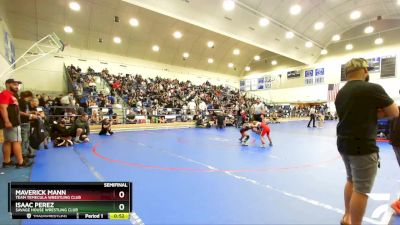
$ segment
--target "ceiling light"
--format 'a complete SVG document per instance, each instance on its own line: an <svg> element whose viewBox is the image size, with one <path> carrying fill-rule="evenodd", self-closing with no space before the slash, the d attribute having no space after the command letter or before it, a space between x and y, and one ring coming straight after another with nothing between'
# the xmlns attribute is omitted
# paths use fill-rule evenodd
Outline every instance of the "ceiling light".
<svg viewBox="0 0 400 225"><path fill-rule="evenodd" d="M259 26L263 27L267 26L270 22L267 18L260 18L259 21Z"/></svg>
<svg viewBox="0 0 400 225"><path fill-rule="evenodd" d="M233 68L234 64L232 63L228 63L228 67L231 68Z"/></svg>
<svg viewBox="0 0 400 225"><path fill-rule="evenodd" d="M80 7L79 3L75 2L70 2L69 5L70 9L74 11L79 11L80 9Z"/></svg>
<svg viewBox="0 0 400 225"><path fill-rule="evenodd" d="M183 54L183 58L188 58L189 57L189 53L185 52Z"/></svg>
<svg viewBox="0 0 400 225"><path fill-rule="evenodd" d="M305 44L305 47L308 48L309 48L313 47L313 43L311 41L307 41Z"/></svg>
<svg viewBox="0 0 400 225"><path fill-rule="evenodd" d="M161 48L157 45L153 45L152 48L153 51L158 52L160 49Z"/></svg>
<svg viewBox="0 0 400 225"><path fill-rule="evenodd" d="M208 40L207 45L209 48L213 48L214 46L214 42L213 41L209 41Z"/></svg>
<svg viewBox="0 0 400 225"><path fill-rule="evenodd" d="M240 54L240 50L238 49L234 49L233 52L234 55L239 55Z"/></svg>
<svg viewBox="0 0 400 225"><path fill-rule="evenodd" d="M258 55L254 56L254 60L257 61L261 60L260 59L260 57L261 56Z"/></svg>
<svg viewBox="0 0 400 225"><path fill-rule="evenodd" d="M277 61L276 60L272 60L274 61L271 61L271 65L277 65Z"/></svg>
<svg viewBox="0 0 400 225"><path fill-rule="evenodd" d="M316 30L320 30L324 28L324 23L322 22L316 22L314 25L314 29Z"/></svg>
<svg viewBox="0 0 400 225"><path fill-rule="evenodd" d="M129 21L130 25L134 27L137 27L139 25L139 21L135 18L131 18Z"/></svg>
<svg viewBox="0 0 400 225"><path fill-rule="evenodd" d="M350 15L350 19L355 20L360 18L361 16L361 12L357 10L353 11L352 11Z"/></svg>
<svg viewBox="0 0 400 225"><path fill-rule="evenodd" d="M173 33L173 35L176 39L180 39L182 37L182 33L179 31L177 31Z"/></svg>
<svg viewBox="0 0 400 225"><path fill-rule="evenodd" d="M208 58L208 63L211 64L215 61L211 58Z"/></svg>
<svg viewBox="0 0 400 225"><path fill-rule="evenodd" d="M288 39L292 39L294 37L294 33L290 31L288 31L287 33L286 31L285 37Z"/></svg>
<svg viewBox="0 0 400 225"><path fill-rule="evenodd" d="M251 70L250 66L246 66L245 69L245 71L250 71Z"/></svg>
<svg viewBox="0 0 400 225"><path fill-rule="evenodd" d="M383 43L383 39L380 37L376 39L375 39L374 43L377 45L379 45Z"/></svg>
<svg viewBox="0 0 400 225"><path fill-rule="evenodd" d="M351 44L347 44L345 47L346 50L352 50L353 49L353 45Z"/></svg>
<svg viewBox="0 0 400 225"><path fill-rule="evenodd" d="M120 44L121 42L121 38L119 37L114 37L113 40L115 43Z"/></svg>
<svg viewBox="0 0 400 225"><path fill-rule="evenodd" d="M232 11L235 7L235 3L234 0L224 0L223 5L224 10L228 11Z"/></svg>
<svg viewBox="0 0 400 225"><path fill-rule="evenodd" d="M397 5L400 5L400 0L397 0Z"/></svg>
<svg viewBox="0 0 400 225"><path fill-rule="evenodd" d="M290 7L290 13L293 15L298 15L301 11L302 10L300 6L298 5L294 5Z"/></svg>
<svg viewBox="0 0 400 225"><path fill-rule="evenodd" d="M338 34L337 34L332 37L332 41L339 41L341 38L342 37Z"/></svg>
<svg viewBox="0 0 400 225"><path fill-rule="evenodd" d="M64 29L65 32L68 33L72 33L73 31L72 27L68 26L65 26Z"/></svg>
<svg viewBox="0 0 400 225"><path fill-rule="evenodd" d="M321 51L321 55L325 55L329 52L325 49L322 49Z"/></svg>
<svg viewBox="0 0 400 225"><path fill-rule="evenodd" d="M370 26L367 26L364 30L364 32L368 34L368 33L372 33L374 31L374 27L373 27L369 25Z"/></svg>

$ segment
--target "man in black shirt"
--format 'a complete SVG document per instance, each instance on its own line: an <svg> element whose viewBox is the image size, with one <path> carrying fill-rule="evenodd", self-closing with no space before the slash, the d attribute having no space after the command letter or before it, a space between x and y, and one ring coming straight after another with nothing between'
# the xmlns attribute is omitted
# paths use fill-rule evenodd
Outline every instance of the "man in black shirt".
<svg viewBox="0 0 400 225"><path fill-rule="evenodd" d="M346 63L346 77L348 82L338 93L335 103L339 119L337 127L337 146L345 164L347 175L347 182L345 186L344 196L345 202L345 214L340 224L345 224L360 225L366 208L368 198L367 194L371 192L379 163L378 148L375 141L377 133L377 121L378 117L397 117L399 113L398 108L391 98L387 95L384 89L379 85L366 82L369 78L368 70L370 69L366 60L361 58L355 58Z"/></svg>
<svg viewBox="0 0 400 225"><path fill-rule="evenodd" d="M397 160L400 167L400 118L398 117L397 117L390 121L389 133L390 144L391 144L396 155Z"/></svg>
<svg viewBox="0 0 400 225"><path fill-rule="evenodd" d="M113 123L113 121L109 119L104 119L102 122L102 127L100 133L99 131L99 135L106 135L108 133L111 135L113 135L114 132L112 132L111 127Z"/></svg>
<svg viewBox="0 0 400 225"><path fill-rule="evenodd" d="M35 156L33 152L34 152L32 148L29 143L30 129L30 121L38 118L35 114L30 113L29 104L29 102L33 99L33 95L31 91L25 91L20 94L21 97L18 100L20 112L21 126L22 151L24 156L25 157L32 158Z"/></svg>
<svg viewBox="0 0 400 225"><path fill-rule="evenodd" d="M217 117L216 115L217 124L217 128L220 128L221 129L225 127L226 126L225 122L226 116L224 113L225 112L220 112L222 113L218 113Z"/></svg>

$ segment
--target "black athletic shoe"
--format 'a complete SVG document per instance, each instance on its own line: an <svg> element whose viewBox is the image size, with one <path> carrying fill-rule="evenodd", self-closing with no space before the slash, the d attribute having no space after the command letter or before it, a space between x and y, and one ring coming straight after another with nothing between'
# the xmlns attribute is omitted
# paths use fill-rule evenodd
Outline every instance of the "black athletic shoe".
<svg viewBox="0 0 400 225"><path fill-rule="evenodd" d="M2 167L3 168L7 168L16 166L15 165L15 164L11 159L11 161L7 163L3 162Z"/></svg>
<svg viewBox="0 0 400 225"><path fill-rule="evenodd" d="M48 149L48 146L46 145L44 145L44 149Z"/></svg>
<svg viewBox="0 0 400 225"><path fill-rule="evenodd" d="M33 163L32 161L28 160L23 160L25 161L21 164L16 164L16 168L30 167Z"/></svg>
<svg viewBox="0 0 400 225"><path fill-rule="evenodd" d="M33 158L37 156L33 154L29 154L23 157L29 158Z"/></svg>

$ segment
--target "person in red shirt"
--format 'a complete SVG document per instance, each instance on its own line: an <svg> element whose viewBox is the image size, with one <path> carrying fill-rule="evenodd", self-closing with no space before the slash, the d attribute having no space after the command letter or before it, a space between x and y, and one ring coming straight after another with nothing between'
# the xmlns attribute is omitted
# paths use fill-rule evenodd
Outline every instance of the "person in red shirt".
<svg viewBox="0 0 400 225"><path fill-rule="evenodd" d="M0 116L1 114L0 126L3 130L4 141L3 146L3 168L13 166L15 165L11 158L11 152L13 152L17 160L17 168L30 166L33 163L28 160L24 160L22 153L21 145L22 137L21 139L20 117L18 99L13 95L17 94L20 81L16 81L13 79L8 79L5 83L7 89L0 93Z"/></svg>
<svg viewBox="0 0 400 225"><path fill-rule="evenodd" d="M252 130L254 131L259 134L260 134L261 145L260 147L264 148L266 147L266 143L264 135L265 136L266 134L269 141L269 146L272 146L272 140L270 136L270 129L265 120L264 118L263 121L264 122L260 122L254 121L253 123L256 128Z"/></svg>

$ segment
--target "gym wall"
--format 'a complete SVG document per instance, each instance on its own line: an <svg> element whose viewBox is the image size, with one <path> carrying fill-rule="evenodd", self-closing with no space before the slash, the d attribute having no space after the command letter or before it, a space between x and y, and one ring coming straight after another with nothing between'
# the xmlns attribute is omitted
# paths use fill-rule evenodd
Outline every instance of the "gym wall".
<svg viewBox="0 0 400 225"><path fill-rule="evenodd" d="M374 49L369 51L354 51L347 54L343 54L325 58L313 65L296 68L290 68L282 70L250 74L240 78L242 80L263 77L266 75L271 75L274 79L271 90L253 91L251 93L264 97L278 103L314 102L326 101L328 84L340 83L342 87L346 83L340 81L341 71L341 65L345 63L353 57L361 57L368 58L388 56L396 56L396 73L394 78L380 78L380 73L370 73L370 82L377 83L383 86L390 96L396 100L400 99L399 93L400 85L400 44L396 45L392 45ZM304 69L315 69L317 68L324 68L325 73L324 78L325 80L323 84L305 85ZM301 70L301 76L298 78L287 79L287 72L292 70ZM279 74L282 74L281 79L279 78Z"/></svg>
<svg viewBox="0 0 400 225"><path fill-rule="evenodd" d="M160 76L166 78L176 79L184 81L189 80L196 84L202 84L207 80L214 84L228 85L237 88L239 87L239 77L188 68L180 67L152 62L138 59L103 53L78 49L71 47L66 47L64 51L53 56L49 56L15 72L12 77L19 80L23 81L24 85L23 88L39 92L48 92L67 93L66 79L63 74L64 62L66 66L72 64L79 67L85 72L89 66L99 72L106 68L113 74L140 74L145 77L151 77ZM34 42L18 39L16 39L16 53L18 57L31 46Z"/></svg>

